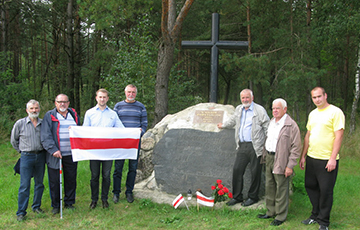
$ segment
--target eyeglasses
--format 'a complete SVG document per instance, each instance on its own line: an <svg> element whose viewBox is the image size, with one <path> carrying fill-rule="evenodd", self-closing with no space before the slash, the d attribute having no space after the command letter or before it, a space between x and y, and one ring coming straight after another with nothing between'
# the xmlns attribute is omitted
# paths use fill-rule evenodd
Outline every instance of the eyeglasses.
<svg viewBox="0 0 360 230"><path fill-rule="evenodd" d="M59 104L65 104L69 102L70 101L55 101Z"/></svg>

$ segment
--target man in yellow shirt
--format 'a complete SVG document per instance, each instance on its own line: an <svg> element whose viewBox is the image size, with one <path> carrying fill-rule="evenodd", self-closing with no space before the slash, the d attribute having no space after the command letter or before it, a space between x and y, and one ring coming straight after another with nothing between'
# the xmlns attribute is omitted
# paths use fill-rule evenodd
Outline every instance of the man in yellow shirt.
<svg viewBox="0 0 360 230"><path fill-rule="evenodd" d="M345 118L343 112L337 107L327 102L327 95L322 87L315 87L311 92L313 103L318 107L309 114L307 126L307 132L304 141L304 145L299 164L301 169L305 168L306 161L305 180L305 187L313 208L311 216L301 223L308 225L315 223L319 223L319 230L327 230L330 223L330 216L333 200L333 189L335 184L338 171L339 155L338 153L340 149L345 126Z"/></svg>

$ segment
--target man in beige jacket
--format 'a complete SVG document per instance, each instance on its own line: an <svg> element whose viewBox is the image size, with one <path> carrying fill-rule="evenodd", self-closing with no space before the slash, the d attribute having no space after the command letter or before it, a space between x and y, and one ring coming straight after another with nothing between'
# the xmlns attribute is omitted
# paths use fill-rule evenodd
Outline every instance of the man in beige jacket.
<svg viewBox="0 0 360 230"><path fill-rule="evenodd" d="M266 159L266 196L265 194L267 213L258 215L258 217L262 219L275 218L270 224L274 226L280 226L286 219L288 211L289 199L289 186L290 176L293 175L293 167L297 164L297 160L301 153L301 140L299 128L295 121L286 113L287 109L287 104L284 99L278 98L273 101L272 108L273 117L269 125L265 146L267 153L265 157Z"/></svg>

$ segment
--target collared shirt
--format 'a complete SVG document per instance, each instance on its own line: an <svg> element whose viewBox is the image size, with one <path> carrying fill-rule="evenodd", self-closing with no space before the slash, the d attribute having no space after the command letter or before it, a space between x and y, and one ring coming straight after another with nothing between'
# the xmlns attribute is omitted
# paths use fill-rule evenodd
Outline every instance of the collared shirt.
<svg viewBox="0 0 360 230"><path fill-rule="evenodd" d="M19 119L14 125L11 134L11 143L15 150L19 152L23 152L42 151L43 149L42 144L41 146L40 134L42 119L38 118L37 124L35 128L29 117L24 117L26 118Z"/></svg>
<svg viewBox="0 0 360 230"><path fill-rule="evenodd" d="M272 119L269 124L266 142L265 145L266 150L270 152L275 152L276 150L276 146L277 144L280 131L284 125L287 115L288 114L284 114L282 118L277 122L275 120L277 119Z"/></svg>
<svg viewBox="0 0 360 230"><path fill-rule="evenodd" d="M125 128L121 121L120 120L116 112L111 109L107 106L106 107L103 111L96 104L96 106L86 111L84 118L84 121L83 126L87 126L106 127L114 127Z"/></svg>
<svg viewBox="0 0 360 230"><path fill-rule="evenodd" d="M253 101L248 109L243 108L241 114L240 122L239 135L240 142L250 142L252 141L251 137L252 129L252 120L254 113L254 104Z"/></svg>
<svg viewBox="0 0 360 230"><path fill-rule="evenodd" d="M64 156L68 156L72 155L70 142L69 127L70 126L75 126L77 125L73 117L68 112L66 115L66 117L63 116L59 113L57 113L57 119L59 120L60 126L59 130L60 144L61 155Z"/></svg>

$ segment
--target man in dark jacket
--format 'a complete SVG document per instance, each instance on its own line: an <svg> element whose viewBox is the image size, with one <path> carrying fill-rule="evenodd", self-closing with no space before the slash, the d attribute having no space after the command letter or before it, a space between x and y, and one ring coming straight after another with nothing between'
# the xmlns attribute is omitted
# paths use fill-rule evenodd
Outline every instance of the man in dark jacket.
<svg viewBox="0 0 360 230"><path fill-rule="evenodd" d="M75 110L69 107L70 102L67 95L63 94L59 94L55 99L55 104L56 108L47 112L43 119L43 123L41 127L41 142L44 148L47 152L46 159L48 171L51 199L53 209L51 213L56 214L60 212L60 168L59 159L62 159L62 164L64 176L64 188L65 196L64 198L65 208L74 209L76 190L77 162L73 162L71 151L69 133L69 127L72 126L80 125L80 119Z"/></svg>

